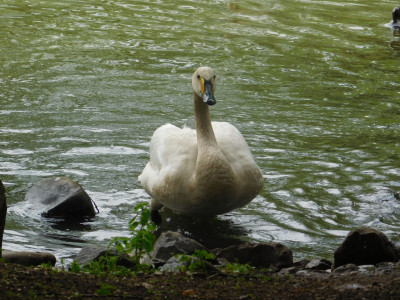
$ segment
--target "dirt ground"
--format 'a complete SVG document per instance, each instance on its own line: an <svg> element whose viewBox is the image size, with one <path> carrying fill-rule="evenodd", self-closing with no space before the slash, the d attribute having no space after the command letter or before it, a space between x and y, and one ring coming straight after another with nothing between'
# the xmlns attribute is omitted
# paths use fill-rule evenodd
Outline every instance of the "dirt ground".
<svg viewBox="0 0 400 300"><path fill-rule="evenodd" d="M0 299L152 299L400 299L400 270L396 270L377 275L355 275L325 274L319 273L304 275L278 275L274 273L260 272L250 275L198 274L191 274L183 273L174 275L157 273L147 274L126 278L106 278L85 274L51 270L40 267L25 267L13 264L0 263Z"/></svg>

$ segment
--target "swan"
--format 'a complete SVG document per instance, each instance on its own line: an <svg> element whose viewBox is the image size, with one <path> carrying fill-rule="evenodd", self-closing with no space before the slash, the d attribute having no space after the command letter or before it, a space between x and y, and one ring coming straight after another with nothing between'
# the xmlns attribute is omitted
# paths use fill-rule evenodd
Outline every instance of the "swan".
<svg viewBox="0 0 400 300"><path fill-rule="evenodd" d="M157 224L161 223L161 217L158 210L165 206L181 214L192 216L211 216L225 213L244 206L257 196L263 186L264 180L260 169L256 163L246 142L237 128L226 122L211 122L209 111L209 107L217 103L214 96L216 77L212 68L208 67L199 67L192 76L192 83L194 99L195 130L187 127L179 128L171 124L166 124L156 129L151 139L150 146L150 159L139 177L142 186L151 197L151 219Z"/></svg>
<svg viewBox="0 0 400 300"><path fill-rule="evenodd" d="M386 26L392 29L393 30L399 30L400 28L400 11L399 7L395 7L392 12L392 19Z"/></svg>

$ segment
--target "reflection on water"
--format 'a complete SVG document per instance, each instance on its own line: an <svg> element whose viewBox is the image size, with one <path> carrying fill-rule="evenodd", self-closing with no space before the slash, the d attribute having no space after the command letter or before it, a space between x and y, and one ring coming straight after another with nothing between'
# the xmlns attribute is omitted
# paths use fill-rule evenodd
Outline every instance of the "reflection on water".
<svg viewBox="0 0 400 300"><path fill-rule="evenodd" d="M243 243L250 232L245 227L230 220L215 218L206 218L185 216L175 213L167 208L164 208L161 212L163 222L157 230L157 235L169 230L178 232L203 244L206 248L211 249L220 248Z"/></svg>
<svg viewBox="0 0 400 300"><path fill-rule="evenodd" d="M0 176L6 186L9 205L4 247L19 250L47 250L55 253L58 259L76 253L85 244L107 245L113 236L129 236L128 223L133 215L132 208L138 201L150 201L136 178L148 161L148 147L151 135L157 127L168 122L180 126L194 126L190 76L199 65L211 65L219 78L216 93L218 103L211 110L212 120L230 122L240 130L247 141L264 175L265 185L259 196L243 209L207 220L187 218L165 210L162 230L176 230L198 239L211 247L245 241L279 241L293 249L295 258L319 256L329 258L348 232L356 227L370 226L383 231L395 242L399 242L400 202L395 196L400 190L400 84L398 80L399 40L385 25L391 18L392 3L366 1L240 1L127 1L123 0L70 2L56 0L3 1L0 6ZM56 176L66 176L78 181L98 205L100 212L91 222L68 228L43 220L35 209L23 201L26 191L39 180Z"/></svg>

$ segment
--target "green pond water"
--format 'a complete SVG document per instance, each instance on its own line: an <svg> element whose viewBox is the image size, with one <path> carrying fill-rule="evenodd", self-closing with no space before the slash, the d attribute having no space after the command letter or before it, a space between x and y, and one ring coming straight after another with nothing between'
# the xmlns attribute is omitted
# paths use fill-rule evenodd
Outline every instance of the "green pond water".
<svg viewBox="0 0 400 300"><path fill-rule="evenodd" d="M365 0L353 1L272 0L234 1L149 1L109 0L100 1L0 0L0 176L6 187L9 207L3 247L7 249L54 252L59 259L71 256L87 245L107 245L113 236L129 236L128 225L135 203L150 200L137 179L149 158L149 140L155 129L165 123L193 127L194 123L190 77L200 65L212 65L217 76L216 105L211 108L212 120L231 122L243 133L265 178L264 188L256 198L244 208L214 218L196 219L180 216L167 210L162 212L164 220L161 230L175 230L199 240L209 247L220 247L242 241L273 241L283 243L293 251L295 259L318 257L332 259L333 253L350 230L364 225L383 231L395 244L400 244L400 201L396 195L400 190L400 87L399 78L400 40L385 24L390 21L394 2ZM78 181L98 205L100 212L93 220L82 224L65 226L41 218L39 211L23 200L27 190L41 179L64 175Z"/></svg>

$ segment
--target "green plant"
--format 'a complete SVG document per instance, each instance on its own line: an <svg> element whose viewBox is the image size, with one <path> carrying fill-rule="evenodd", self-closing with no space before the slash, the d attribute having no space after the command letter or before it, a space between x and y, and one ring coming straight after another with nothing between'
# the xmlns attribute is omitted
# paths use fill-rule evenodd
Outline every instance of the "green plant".
<svg viewBox="0 0 400 300"><path fill-rule="evenodd" d="M129 223L129 230L133 235L130 237L117 237L113 239L110 245L115 245L117 250L128 254L133 254L133 258L136 263L139 263L140 258L146 253L149 254L153 248L154 242L156 238L154 231L156 230L156 226L151 220L150 215L150 211L147 203L140 202L134 207L134 211L136 214Z"/></svg>
<svg viewBox="0 0 400 300"><path fill-rule="evenodd" d="M70 270L72 272L77 273L81 271L81 265L74 260L71 265Z"/></svg>
<svg viewBox="0 0 400 300"><path fill-rule="evenodd" d="M147 203L138 203L134 208L135 215L129 223L129 228L132 233L132 237L117 237L113 239L109 246L115 246L117 251L127 254L133 254L133 259L136 265L132 270L118 264L119 257L106 255L99 258L99 259L84 265L81 265L74 260L71 265L70 271L76 273L83 272L101 276L125 276L134 274L135 271L146 271L149 267L146 265L140 265L140 259L145 253L149 254L153 247L155 236L154 232L157 226L151 221L150 214Z"/></svg>
<svg viewBox="0 0 400 300"><path fill-rule="evenodd" d="M190 255L178 255L180 261L188 263L188 267L183 267L180 271L184 271L188 270L193 272L206 271L209 263L208 260L215 260L215 256L211 253L206 250L195 250L194 254Z"/></svg>
<svg viewBox="0 0 400 300"><path fill-rule="evenodd" d="M232 263L224 266L224 268L227 272L234 273L246 274L251 272L255 268L247 264Z"/></svg>
<svg viewBox="0 0 400 300"><path fill-rule="evenodd" d="M83 272L88 273L93 275L104 276L124 276L131 275L132 271L125 267L118 265L118 256L110 256L106 255L101 257L97 260L94 260L89 263L82 266L75 261L71 265L71 272L76 272L74 273Z"/></svg>
<svg viewBox="0 0 400 300"><path fill-rule="evenodd" d="M117 288L113 286L105 283L100 283L100 287L96 292L98 295L103 296L109 296L113 294L116 289Z"/></svg>
<svg viewBox="0 0 400 300"><path fill-rule="evenodd" d="M40 264L40 267L44 269L51 270L53 269L53 266L49 263L44 263Z"/></svg>

